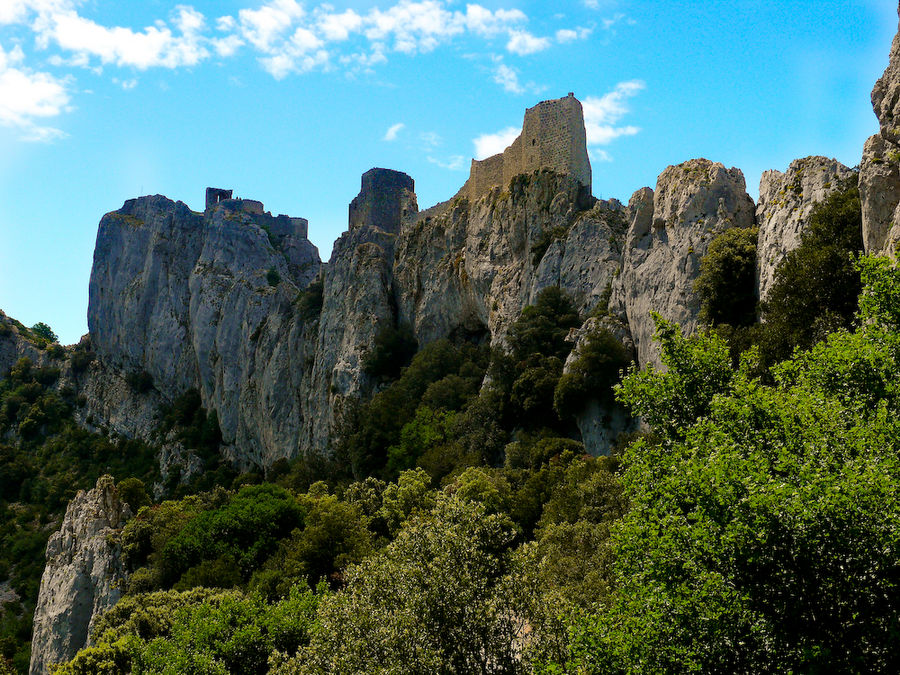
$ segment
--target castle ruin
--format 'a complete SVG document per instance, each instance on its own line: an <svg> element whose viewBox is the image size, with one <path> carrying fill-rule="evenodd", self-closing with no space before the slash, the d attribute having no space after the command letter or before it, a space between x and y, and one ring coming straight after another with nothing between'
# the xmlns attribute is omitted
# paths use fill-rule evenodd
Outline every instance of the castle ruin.
<svg viewBox="0 0 900 675"><path fill-rule="evenodd" d="M472 160L469 178L458 194L473 201L487 194L494 187L506 187L514 176L545 168L574 177L590 192L592 185L591 168L586 145L586 136L582 105L570 92L567 97L541 102L526 111L521 134L516 139L504 152L482 160Z"/></svg>
<svg viewBox="0 0 900 675"><path fill-rule="evenodd" d="M349 208L349 229L354 230L366 227L376 227L388 232L399 233L401 222L410 214L415 214L418 210L415 193L415 182L410 176L402 172L383 168L372 168L361 176L361 192L351 202Z"/></svg>

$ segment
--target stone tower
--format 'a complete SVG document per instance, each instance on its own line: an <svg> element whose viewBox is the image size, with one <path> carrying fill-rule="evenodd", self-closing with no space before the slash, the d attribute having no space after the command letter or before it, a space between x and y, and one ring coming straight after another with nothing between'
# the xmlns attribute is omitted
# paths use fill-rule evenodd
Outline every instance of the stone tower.
<svg viewBox="0 0 900 675"><path fill-rule="evenodd" d="M481 160L473 160L469 178L459 194L474 200L488 193L493 186L505 187L514 176L545 168L574 177L590 192L592 185L591 168L586 146L586 137L582 105L570 92L567 97L542 102L526 110L521 134L516 139L503 153Z"/></svg>
<svg viewBox="0 0 900 675"><path fill-rule="evenodd" d="M388 232L399 233L401 221L409 212L414 213L418 210L415 200L415 184L413 178L402 172L380 168L373 168L362 175L360 193L352 201L349 207L349 226L351 231L365 227L376 227Z"/></svg>

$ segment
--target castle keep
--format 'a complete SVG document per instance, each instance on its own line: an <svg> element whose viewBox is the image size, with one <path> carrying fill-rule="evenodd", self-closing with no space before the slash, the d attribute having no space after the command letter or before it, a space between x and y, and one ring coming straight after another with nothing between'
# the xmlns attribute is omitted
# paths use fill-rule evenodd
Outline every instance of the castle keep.
<svg viewBox="0 0 900 675"><path fill-rule="evenodd" d="M574 177L590 192L592 184L591 169L586 146L586 137L582 105L570 92L567 97L542 102L526 110L521 134L516 139L504 152L485 159L472 161L469 178L458 194L473 201L485 195L494 187L505 187L514 176L545 168Z"/></svg>

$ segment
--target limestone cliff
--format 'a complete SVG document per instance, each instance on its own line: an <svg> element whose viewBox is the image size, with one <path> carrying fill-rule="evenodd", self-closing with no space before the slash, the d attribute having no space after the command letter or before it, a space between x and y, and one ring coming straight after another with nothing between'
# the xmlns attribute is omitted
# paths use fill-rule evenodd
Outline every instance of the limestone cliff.
<svg viewBox="0 0 900 675"><path fill-rule="evenodd" d="M756 215L759 229L758 238L757 261L758 296L764 300L773 282L776 268L786 253L799 245L802 232L816 203L824 201L830 193L842 187L843 182L852 175L851 170L836 160L817 156L792 161L785 173L775 170L765 171L761 177Z"/></svg>
<svg viewBox="0 0 900 675"><path fill-rule="evenodd" d="M216 410L224 441L239 464L267 464L282 456L295 456L302 415L296 389L305 338L305 326L296 320L293 303L320 271L317 249L306 239L306 220L265 214L261 203L227 198L209 202L204 213L193 212L184 204L158 196L132 200L100 221L90 283L88 324L101 369L119 374L148 373L162 401L169 401L192 387L200 391L205 407ZM91 390L90 407L95 410L137 410L119 385ZM128 414L114 414L109 420L115 430L133 436L150 423L142 412L137 423Z"/></svg>
<svg viewBox="0 0 900 675"><path fill-rule="evenodd" d="M879 122L880 132L868 139L864 147L860 165L860 196L862 205L863 237L866 252L872 254L887 254L895 256L900 242L900 29L893 41L888 65L881 78L876 82L871 95L872 105Z"/></svg>
<svg viewBox="0 0 900 675"><path fill-rule="evenodd" d="M99 479L95 488L88 491L80 491L69 505L60 529L49 540L46 553L47 562L42 578L35 614L30 675L47 675L52 665L67 661L87 644L90 630L95 619L119 600L124 575L116 536L131 516L130 508L121 500L111 477L105 475Z"/></svg>
<svg viewBox="0 0 900 675"><path fill-rule="evenodd" d="M350 227L336 242L324 275L322 306L311 355L311 370L308 378L301 388L306 413L301 444L304 452L325 452L347 397L355 397L366 391L367 381L362 369L362 360L380 328L397 323L393 285L394 252L402 220L418 211L412 178L403 173L384 169L374 169L363 175L360 194L351 202L349 215Z"/></svg>
<svg viewBox="0 0 900 675"><path fill-rule="evenodd" d="M754 204L747 193L744 177L740 170L704 159L696 159L666 169L658 178L655 191L645 188L636 192L628 203L631 220L625 242L622 271L614 283L610 310L626 319L631 331L640 365L660 365L658 345L651 340L655 327L650 313L656 311L668 320L677 322L689 333L697 328L700 303L692 288L699 272L699 263L713 238L726 229L733 227L752 227L755 223Z"/></svg>
<svg viewBox="0 0 900 675"><path fill-rule="evenodd" d="M400 319L409 323L422 343L452 334L487 335L494 341L501 340L508 327L543 286L558 285L570 291L582 309L593 308L618 267L618 247L624 228L614 206L604 202L592 209L577 179L546 170L514 178L505 190L496 188L474 202L460 197L436 215L426 215L405 226L397 242L395 272Z"/></svg>

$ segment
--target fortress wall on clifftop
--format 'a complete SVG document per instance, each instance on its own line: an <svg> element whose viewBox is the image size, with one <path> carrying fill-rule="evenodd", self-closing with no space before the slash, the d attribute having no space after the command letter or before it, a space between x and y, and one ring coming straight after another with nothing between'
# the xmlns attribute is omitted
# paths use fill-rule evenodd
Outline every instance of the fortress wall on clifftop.
<svg viewBox="0 0 900 675"><path fill-rule="evenodd" d="M494 187L505 188L514 176L546 168L574 177L590 191L592 182L590 162L588 157L582 105L572 94L562 98L542 102L526 110L522 132L504 152L485 159L472 161L469 178L457 196L467 196L472 202L485 195Z"/></svg>

